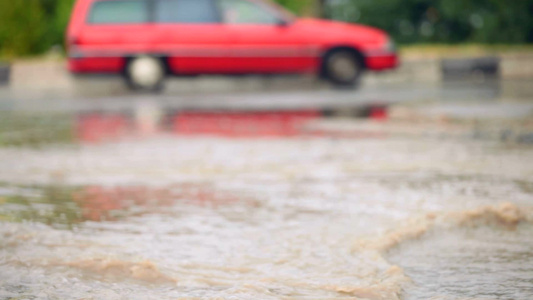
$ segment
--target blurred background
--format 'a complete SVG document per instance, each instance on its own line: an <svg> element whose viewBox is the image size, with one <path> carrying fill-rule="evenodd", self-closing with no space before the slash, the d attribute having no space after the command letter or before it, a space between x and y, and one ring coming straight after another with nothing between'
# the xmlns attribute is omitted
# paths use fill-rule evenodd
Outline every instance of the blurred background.
<svg viewBox="0 0 533 300"><path fill-rule="evenodd" d="M494 1L461 1L457 0L447 1L410 1L390 0L377 2L369 0L276 0L281 4L299 16L318 16L330 19L366 24L380 28L390 33L400 45L421 44L469 44L496 45L500 44L522 45L533 42L533 22L531 17L533 2L528 0L508 2ZM6 60L45 53L49 51L59 51L64 44L64 34L70 15L74 0L40 0L36 1L4 1L0 7L1 27L0 31L1 59Z"/></svg>

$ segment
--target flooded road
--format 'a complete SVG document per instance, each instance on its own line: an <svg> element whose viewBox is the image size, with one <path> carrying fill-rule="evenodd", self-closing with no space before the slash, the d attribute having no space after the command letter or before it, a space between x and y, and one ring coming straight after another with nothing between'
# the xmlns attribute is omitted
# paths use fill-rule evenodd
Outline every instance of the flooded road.
<svg viewBox="0 0 533 300"><path fill-rule="evenodd" d="M453 139L418 139L402 136L351 138L320 136L307 137L231 138L158 135L147 139L132 138L110 143L54 146L38 148L0 147L0 259L0 299L384 299L533 299L533 149L530 145L513 144L496 141Z"/></svg>
<svg viewBox="0 0 533 300"><path fill-rule="evenodd" d="M432 233L419 240L405 243L393 251L390 257L391 261L403 266L407 275L418 285L407 291L405 299L431 299L436 296L441 296L437 299L530 299L533 291L533 255L531 249L533 238L531 224L522 224L511 230L496 226L483 224L483 226L465 227Z"/></svg>
<svg viewBox="0 0 533 300"><path fill-rule="evenodd" d="M395 86L363 89L359 92L319 90L256 94L177 96L120 95L107 98L9 99L0 103L6 109L0 113L0 299L296 299L533 299L533 157L530 88L518 94L529 82L488 82L475 85L458 83L435 86ZM352 119L366 115L373 120Z"/></svg>

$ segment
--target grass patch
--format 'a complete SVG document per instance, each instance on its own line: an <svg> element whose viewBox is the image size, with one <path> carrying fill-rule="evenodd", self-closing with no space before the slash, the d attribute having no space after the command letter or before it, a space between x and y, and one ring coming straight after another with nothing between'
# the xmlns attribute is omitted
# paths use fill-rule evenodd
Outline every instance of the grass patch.
<svg viewBox="0 0 533 300"><path fill-rule="evenodd" d="M29 147L39 147L52 144L70 144L75 142L74 130L74 123L71 116L60 114L55 114L45 115L33 113L9 112L0 112L0 147L14 146Z"/></svg>

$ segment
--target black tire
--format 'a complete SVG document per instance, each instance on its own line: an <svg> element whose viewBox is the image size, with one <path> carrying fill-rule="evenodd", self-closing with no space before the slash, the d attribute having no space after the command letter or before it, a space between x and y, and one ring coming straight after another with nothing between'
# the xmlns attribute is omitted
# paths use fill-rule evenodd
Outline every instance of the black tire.
<svg viewBox="0 0 533 300"><path fill-rule="evenodd" d="M161 91L164 86L164 82L166 75L166 69L163 61L159 58L148 56L137 56L139 57L134 57L128 60L124 72L124 74L127 86L132 90L138 91L157 92Z"/></svg>
<svg viewBox="0 0 533 300"><path fill-rule="evenodd" d="M364 69L362 58L354 51L346 49L333 50L325 56L323 62L323 74L327 80L336 86L341 87L357 87Z"/></svg>

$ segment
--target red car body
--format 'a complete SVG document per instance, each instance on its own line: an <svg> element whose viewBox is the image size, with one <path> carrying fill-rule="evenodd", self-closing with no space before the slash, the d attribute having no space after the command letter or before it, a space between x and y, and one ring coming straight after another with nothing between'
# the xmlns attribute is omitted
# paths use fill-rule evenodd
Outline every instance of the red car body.
<svg viewBox="0 0 533 300"><path fill-rule="evenodd" d="M123 73L129 58L141 55L149 55L163 58L168 74L183 75L212 74L248 74L253 73L268 74L320 72L323 60L328 51L341 48L352 49L362 60L363 67L368 70L380 71L395 68L398 62L394 47L386 32L366 26L324 20L288 18L280 12L280 17L283 21L276 24L229 24L222 21L211 23L164 23L151 20L140 23L125 23L94 24L89 21L89 15L94 4L104 1L125 1L123 0L78 0L75 5L67 32L68 66L72 73ZM146 0L150 1L167 1L165 0ZM256 2L258 0L241 0Z"/></svg>

